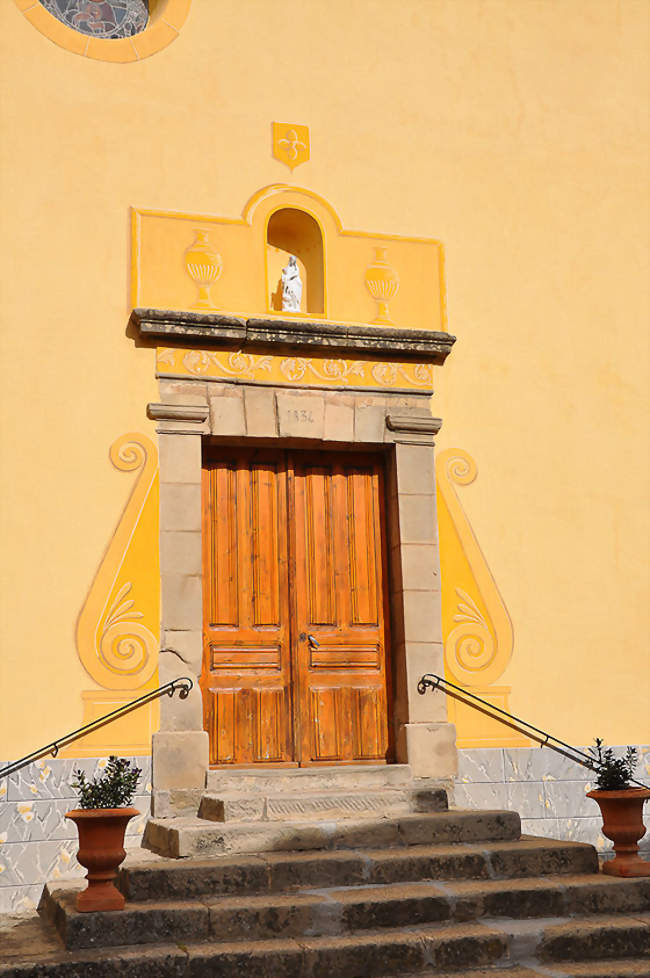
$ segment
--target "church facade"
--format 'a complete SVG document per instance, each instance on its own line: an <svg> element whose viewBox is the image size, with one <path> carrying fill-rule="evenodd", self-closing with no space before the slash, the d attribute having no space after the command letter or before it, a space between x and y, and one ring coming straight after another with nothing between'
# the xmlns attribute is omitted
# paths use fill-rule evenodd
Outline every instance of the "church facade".
<svg viewBox="0 0 650 978"><path fill-rule="evenodd" d="M3 436L4 549L1 758L12 761L182 675L194 683L187 699L165 696L108 724L0 785L0 909L27 907L48 876L77 872L65 822L72 768L95 770L112 753L138 758L146 774L131 841L136 844L150 807L159 818L196 811L209 772L404 763L418 777L455 785L457 804L519 809L529 830L597 843L599 821L583 797L587 775L565 767L524 734L457 698L417 691L422 674L433 673L577 746L594 738L641 746L645 777L649 756L647 641L647 382L647 230L637 218L647 204L647 144L639 73L648 71L642 4L475 3L309 3L284 22L263 2L15 0L2 11L5 131L12 133L2 179L5 234Z"/></svg>

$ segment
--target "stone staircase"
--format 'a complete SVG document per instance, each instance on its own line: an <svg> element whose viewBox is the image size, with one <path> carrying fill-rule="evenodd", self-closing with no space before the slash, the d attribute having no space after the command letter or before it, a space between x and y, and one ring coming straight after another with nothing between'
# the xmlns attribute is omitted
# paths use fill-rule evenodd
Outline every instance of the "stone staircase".
<svg viewBox="0 0 650 978"><path fill-rule="evenodd" d="M352 766L336 771L318 769L297 769L292 776L282 772L254 772L240 777L210 771L207 792L203 795L198 814L199 818L217 821L292 821L308 819L360 817L447 809L447 793L443 784L422 779L414 782L408 765L378 766Z"/></svg>
<svg viewBox="0 0 650 978"><path fill-rule="evenodd" d="M306 768L287 773L286 769L251 771L240 775L212 771L196 815L149 819L142 846L162 855L176 858L231 853L252 853L279 850L329 849L333 844L340 848L368 844L399 844L397 817L448 810L447 793L442 783L422 779L414 780L408 765L352 766L336 769ZM402 818L405 832L410 824L410 838L425 821L415 818Z"/></svg>
<svg viewBox="0 0 650 978"><path fill-rule="evenodd" d="M280 773L213 778L199 808L202 818L152 819L147 830L147 845L159 851L128 859L119 880L128 902L122 913L77 914L73 904L79 884L46 888L41 907L43 932L24 955L0 963L1 978L236 978L429 978L447 975L497 978L650 976L650 879L623 880L599 875L596 851L588 845L521 836L517 813L446 810L446 796L439 785L411 781L409 769L348 769L336 776L315 772L288 778ZM383 816L378 797L386 797Z"/></svg>

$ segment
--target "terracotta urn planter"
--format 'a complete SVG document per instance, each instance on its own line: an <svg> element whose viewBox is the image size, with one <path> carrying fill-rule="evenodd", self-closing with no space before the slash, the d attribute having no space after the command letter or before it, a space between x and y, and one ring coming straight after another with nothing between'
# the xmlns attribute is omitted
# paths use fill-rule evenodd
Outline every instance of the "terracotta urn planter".
<svg viewBox="0 0 650 978"><path fill-rule="evenodd" d="M650 862L642 859L638 854L638 841L642 838L646 830L642 819L644 802L650 797L650 789L642 788L628 788L620 790L594 790L587 793L587 797L593 798L599 805L603 820L603 834L614 843L615 858L603 864L603 872L610 875L626 877L637 877L650 876Z"/></svg>
<svg viewBox="0 0 650 978"><path fill-rule="evenodd" d="M124 908L125 898L114 885L118 869L125 857L124 838L127 825L130 819L141 813L133 807L108 809L77 809L67 812L65 816L77 824L79 840L78 860L87 870L88 887L76 897L76 909L81 912L119 910Z"/></svg>

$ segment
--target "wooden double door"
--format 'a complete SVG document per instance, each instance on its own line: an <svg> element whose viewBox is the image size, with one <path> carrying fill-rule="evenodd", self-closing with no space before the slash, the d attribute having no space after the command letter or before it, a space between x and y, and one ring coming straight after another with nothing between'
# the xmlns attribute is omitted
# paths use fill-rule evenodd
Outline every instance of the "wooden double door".
<svg viewBox="0 0 650 978"><path fill-rule="evenodd" d="M389 747L386 605L382 462L378 456L229 449L221 449L208 456L203 469L204 649L202 680L205 729L209 732L211 765L297 765L376 762L386 760Z"/></svg>

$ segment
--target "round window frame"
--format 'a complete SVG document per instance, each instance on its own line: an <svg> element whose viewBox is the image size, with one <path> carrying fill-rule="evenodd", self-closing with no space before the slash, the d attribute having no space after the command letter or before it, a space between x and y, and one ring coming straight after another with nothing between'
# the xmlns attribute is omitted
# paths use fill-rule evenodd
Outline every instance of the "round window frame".
<svg viewBox="0 0 650 978"><path fill-rule="evenodd" d="M39 0L14 0L15 4L31 24L42 34L58 46L78 55L95 60L116 63L127 63L140 61L164 49L177 38L189 14L192 0L153 0L147 25L143 31L130 37L116 39L98 38L76 31L49 13Z"/></svg>

